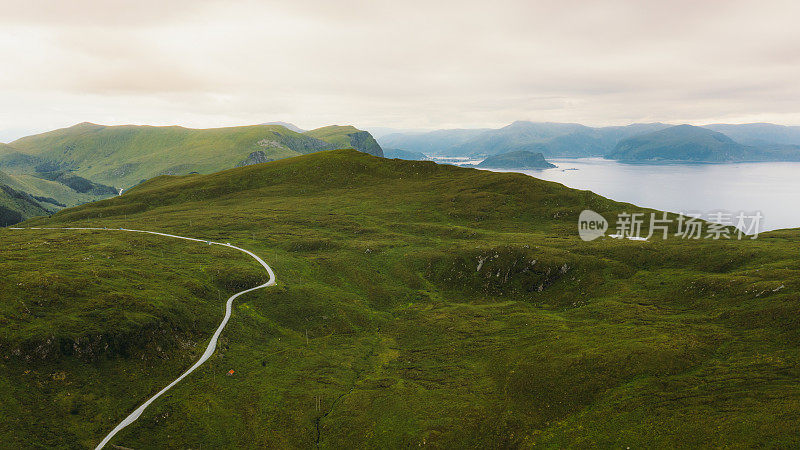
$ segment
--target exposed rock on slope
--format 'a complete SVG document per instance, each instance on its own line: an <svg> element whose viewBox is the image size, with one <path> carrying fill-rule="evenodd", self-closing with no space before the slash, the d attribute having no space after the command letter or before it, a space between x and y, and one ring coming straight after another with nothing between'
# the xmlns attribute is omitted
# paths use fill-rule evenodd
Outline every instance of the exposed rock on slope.
<svg viewBox="0 0 800 450"><path fill-rule="evenodd" d="M304 134L330 143L335 145L337 149L342 149L351 148L375 156L383 157L384 153L381 147L369 132L359 130L352 126L341 126L335 125L312 130L304 133Z"/></svg>
<svg viewBox="0 0 800 450"><path fill-rule="evenodd" d="M259 150L251 153L248 158L238 163L236 167L241 167L249 165L258 164L273 161L273 159L267 157L264 151Z"/></svg>

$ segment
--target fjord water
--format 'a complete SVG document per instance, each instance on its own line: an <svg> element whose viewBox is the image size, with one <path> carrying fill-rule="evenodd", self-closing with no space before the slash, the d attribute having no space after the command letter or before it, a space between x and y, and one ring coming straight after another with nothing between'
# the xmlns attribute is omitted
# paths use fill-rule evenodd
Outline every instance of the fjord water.
<svg viewBox="0 0 800 450"><path fill-rule="evenodd" d="M720 164L627 164L600 158L582 158L577 159L551 159L557 168L541 170L522 170L518 171L541 179L558 182L573 188L589 190L614 200L632 203L640 206L675 212L691 212L708 214L722 209L733 213L761 211L763 217L761 231L800 227L800 162L775 162Z"/></svg>

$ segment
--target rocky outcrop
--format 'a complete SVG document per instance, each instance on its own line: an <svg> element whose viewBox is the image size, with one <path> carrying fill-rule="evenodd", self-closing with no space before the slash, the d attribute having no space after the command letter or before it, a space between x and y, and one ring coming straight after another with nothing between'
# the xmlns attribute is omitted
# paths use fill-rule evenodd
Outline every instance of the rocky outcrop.
<svg viewBox="0 0 800 450"><path fill-rule="evenodd" d="M353 148L362 152L375 156L384 157L384 153L381 147L369 132L363 131L348 134L351 144Z"/></svg>
<svg viewBox="0 0 800 450"><path fill-rule="evenodd" d="M248 158L244 160L237 163L236 167L241 167L250 165L263 163L273 161L273 159L266 156L266 152L260 150L259 151L255 151L249 154Z"/></svg>

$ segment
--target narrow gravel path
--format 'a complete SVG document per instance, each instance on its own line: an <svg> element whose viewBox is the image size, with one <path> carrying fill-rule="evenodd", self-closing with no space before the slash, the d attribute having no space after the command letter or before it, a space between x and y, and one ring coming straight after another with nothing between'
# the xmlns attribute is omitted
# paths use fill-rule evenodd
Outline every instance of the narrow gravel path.
<svg viewBox="0 0 800 450"><path fill-rule="evenodd" d="M275 285L275 276L273 271L260 257L249 251L229 244L182 236L142 230L81 227L58 228L44 227L34 227L28 228L8 227L12 230L79 230L132 232L150 234L198 242L210 245L218 245L231 248L246 253L260 263L269 275L269 280L263 284L237 293L230 297L226 303L225 314L223 319L213 335L205 351L198 361L172 382L147 400L114 428L98 445L95 449L100 450L121 430L138 419L146 408L154 401L195 370L212 356L216 348L219 337L229 320L232 312L232 304L235 299L244 294L262 288Z"/></svg>

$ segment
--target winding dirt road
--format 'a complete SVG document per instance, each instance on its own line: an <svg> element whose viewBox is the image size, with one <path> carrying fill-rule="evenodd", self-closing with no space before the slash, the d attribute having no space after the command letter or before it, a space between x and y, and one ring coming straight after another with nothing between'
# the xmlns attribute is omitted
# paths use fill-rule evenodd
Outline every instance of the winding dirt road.
<svg viewBox="0 0 800 450"><path fill-rule="evenodd" d="M97 446L96 450L102 449L117 433L138 419L146 408L154 401L195 370L212 356L216 348L219 337L229 320L231 315L233 301L240 296L255 290L275 285L275 276L273 270L259 257L250 251L234 246L229 243L221 243L194 238L157 232L141 230L118 228L120 229L104 228L78 227L61 228L41 227L22 228L11 227L7 229L18 230L79 230L132 232L150 234L173 238L205 243L209 245L218 245L231 248L246 253L260 263L269 275L269 280L263 284L234 294L227 300L223 319L213 335L205 351L198 361L168 385L147 400L114 428Z"/></svg>

